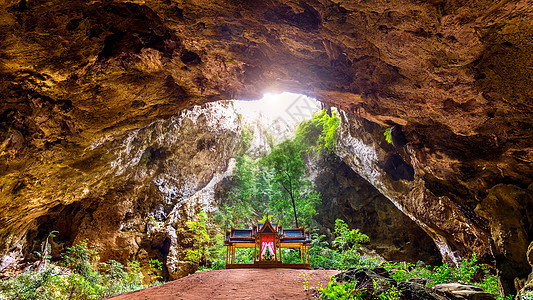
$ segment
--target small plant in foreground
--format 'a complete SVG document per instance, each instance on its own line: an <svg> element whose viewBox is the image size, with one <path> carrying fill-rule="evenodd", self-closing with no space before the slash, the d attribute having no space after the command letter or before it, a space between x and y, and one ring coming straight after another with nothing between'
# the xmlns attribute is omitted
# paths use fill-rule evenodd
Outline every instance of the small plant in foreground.
<svg viewBox="0 0 533 300"><path fill-rule="evenodd" d="M319 285L320 286L314 287L309 286L309 279L312 277L316 276L315 274L311 275L307 273L299 273L296 279L295 280L301 283L306 294L307 300L311 295L311 291L316 290L320 290L322 289L322 285L320 282Z"/></svg>
<svg viewBox="0 0 533 300"><path fill-rule="evenodd" d="M357 282L338 283L332 279L325 288L320 290L321 294L321 299L334 300L357 300L362 299L362 292L357 291Z"/></svg>
<svg viewBox="0 0 533 300"><path fill-rule="evenodd" d="M96 246L88 246L88 240L86 239L75 245L71 247L67 247L67 251L62 255L64 259L63 266L68 268L79 274L91 282L96 282L98 273L97 270L97 262L100 260L98 255L99 251Z"/></svg>
<svg viewBox="0 0 533 300"><path fill-rule="evenodd" d="M98 263L98 248L89 246L87 239L71 247L63 254L64 260L61 267L50 263L43 268L24 272L16 276L0 282L0 299L18 300L35 299L99 299L147 287L142 284L143 276L140 265L137 261L130 262L125 266L119 262L112 260L105 263ZM154 259L150 261L160 267L161 263L157 264Z"/></svg>

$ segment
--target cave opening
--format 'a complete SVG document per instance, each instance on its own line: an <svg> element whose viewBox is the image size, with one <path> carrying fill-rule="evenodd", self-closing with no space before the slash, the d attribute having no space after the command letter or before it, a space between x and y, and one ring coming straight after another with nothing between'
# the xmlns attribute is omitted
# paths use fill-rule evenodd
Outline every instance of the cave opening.
<svg viewBox="0 0 533 300"><path fill-rule="evenodd" d="M111 172L98 180L109 180L110 190L104 194L89 192L76 203L100 203L98 209L86 210L77 214L76 228L83 228L67 235L58 234L57 240L67 247L89 236L94 243L103 244L100 259L114 259L124 263L128 260L139 260L147 264L149 259L157 259L165 264L158 274L166 279L177 279L195 270L184 256L196 245L194 234L187 222L197 222L200 213L205 212L212 220L215 227L209 229L209 235L223 234L229 228L256 222L267 215L289 227L302 226L313 229L317 239L321 236L330 243L336 238L335 220L340 219L350 228L359 229L370 237L370 242L364 244L365 257L379 257L387 260L416 262L420 260L433 265L441 264L441 256L432 239L414 222L404 214L363 176L359 175L337 148L337 134L345 124L340 116L347 114L340 109L332 108L306 95L286 93L266 94L262 99L253 101L218 101L190 108L168 119L155 122L140 129L94 145L86 156L101 161L103 152L111 162ZM62 209L49 218L40 218L36 231L44 234L52 230L64 231L61 220L72 220L72 210ZM290 193L279 177L276 161L281 158L297 164L296 168L283 170L298 178L288 183L295 189ZM72 166L89 173L99 164L86 164L82 170L76 161ZM105 227L108 236L93 235L92 228ZM27 240L33 246L30 252L39 251L41 243ZM286 253L287 259L297 259L298 254L291 250ZM201 259L199 263L216 266L219 262ZM241 251L243 258L249 257L250 253ZM382 127L373 128L382 136ZM401 176L393 180L406 180ZM390 176L390 168L384 172Z"/></svg>
<svg viewBox="0 0 533 300"><path fill-rule="evenodd" d="M366 179L355 172L335 150L336 145L328 145L324 137L327 130L337 132L338 128L326 123L342 122L338 115L346 113L340 109L333 108L305 95L284 92L280 94L266 94L261 100L249 101L234 101L233 104L243 124L243 133L251 134L250 141L245 147L249 147L249 151L239 153L233 180L227 180L222 186L220 194L230 195L229 197L217 199L217 205L221 207L230 206L237 202L236 197L245 197L249 194L238 189L231 191L232 185L251 184L258 180L265 185L265 177L254 163L265 159L275 149L276 145L291 140L296 140L299 145L309 143L312 149L307 149L302 156L305 176L311 187L321 198L315 208L316 217L310 218L305 226L317 228L317 234L323 235L331 242L335 237L335 220L340 219L346 222L350 228L358 228L371 236L371 243L366 245L368 258L373 255L392 260L399 260L415 262L421 260L437 266L443 260L433 241L421 228L405 215L388 199ZM246 221L255 222L266 215L274 215L276 220L295 226L294 218L290 205L285 204L285 216L276 213L272 207L278 207L283 204L273 202L270 207L263 207L263 215L256 215ZM271 201L266 192L254 191L266 202ZM251 200L249 205L260 211L261 204ZM412 172L407 178L394 177L393 181L412 180ZM390 178L390 169L384 168L384 173ZM253 168L259 174L251 175ZM281 194L270 196L282 198ZM396 154L404 165L408 165ZM229 223L221 225L230 228ZM311 201L299 206L309 205ZM250 180L250 176L259 176ZM388 151L394 147L387 146ZM304 132L303 139L299 135ZM286 147L285 150L294 148Z"/></svg>

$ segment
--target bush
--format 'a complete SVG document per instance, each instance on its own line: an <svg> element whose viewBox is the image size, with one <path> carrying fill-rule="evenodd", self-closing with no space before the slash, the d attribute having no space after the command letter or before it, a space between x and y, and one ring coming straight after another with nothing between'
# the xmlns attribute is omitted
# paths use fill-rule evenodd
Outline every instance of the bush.
<svg viewBox="0 0 533 300"><path fill-rule="evenodd" d="M447 262L440 266L433 267L424 265L421 261L415 265L408 263L401 263L385 262L382 266L391 272L391 278L398 282L413 278L423 278L428 279L427 287L431 287L437 284L456 282L478 286L484 290L494 295L501 300L509 298L500 294L497 275L489 273L487 265L478 264L478 258L475 252L471 258L461 258L458 267L452 266ZM480 282L474 281L474 274L481 268L484 272L484 276Z"/></svg>
<svg viewBox="0 0 533 300"><path fill-rule="evenodd" d="M24 272L17 276L4 281L0 282L0 287L1 295L3 294L8 299L18 299L22 300L31 299L51 299L48 297L40 297L46 295L47 295L54 278L58 273L52 266L46 266L42 271L32 271Z"/></svg>
<svg viewBox="0 0 533 300"><path fill-rule="evenodd" d="M369 241L368 236L360 232L359 229L349 229L347 224L342 219L337 219L335 222L335 231L336 237L333 242L334 248L331 248L328 242L324 241L325 236L323 235L319 236L315 233L312 234L312 244L310 248L310 259L312 268L322 268L343 270L355 266L361 266L366 264L366 261L363 261L357 251L360 247L360 243Z"/></svg>
<svg viewBox="0 0 533 300"><path fill-rule="evenodd" d="M355 300L371 299L388 300L397 300L401 299L401 293L396 286L388 284L387 282L373 280L371 285L369 281L367 285L365 282L360 283L356 281L354 281L343 283L338 283L333 280L332 279L324 289L320 289L321 295L321 299L336 300L352 299Z"/></svg>
<svg viewBox="0 0 533 300"><path fill-rule="evenodd" d="M64 260L62 265L81 275L87 280L91 282L98 282L98 270L97 266L99 259L98 255L99 251L95 246L89 247L88 244L88 240L84 240L79 243L71 247L67 247L66 253L62 254Z"/></svg>
<svg viewBox="0 0 533 300"><path fill-rule="evenodd" d="M399 263L385 262L384 267L392 272L391 278L399 282L412 278L424 278L428 279L428 286L431 287L437 284L446 283L457 282L465 284L474 284L473 279L475 273L481 266L477 264L477 254L474 253L470 259L464 258L460 260L460 267L453 267L447 262L440 266L433 267L427 266L420 262L415 265L408 263Z"/></svg>
<svg viewBox="0 0 533 300"><path fill-rule="evenodd" d="M129 262L125 267L120 262L112 260L105 263L98 263L98 248L87 246L89 241L85 240L68 248L63 255L64 260L62 264L65 268L61 268L48 262L42 270L36 271L27 271L4 281L0 281L0 299L15 299L19 300L34 299L100 299L147 287L142 284L143 276L140 265L137 261ZM150 269L154 268L153 264L160 268L161 263L156 260L151 260Z"/></svg>
<svg viewBox="0 0 533 300"><path fill-rule="evenodd" d="M345 300L343 299L349 300L362 299L362 293L356 290L357 286L357 282L338 283L333 280L331 280L326 287L320 290L321 294L321 299L334 300Z"/></svg>
<svg viewBox="0 0 533 300"><path fill-rule="evenodd" d="M197 215L197 221L190 221L186 222L188 229L194 233L194 240L195 238L194 248L188 250L185 259L197 265L202 261L206 262L209 258L209 247L212 246L211 238L207 231L207 214L201 210Z"/></svg>

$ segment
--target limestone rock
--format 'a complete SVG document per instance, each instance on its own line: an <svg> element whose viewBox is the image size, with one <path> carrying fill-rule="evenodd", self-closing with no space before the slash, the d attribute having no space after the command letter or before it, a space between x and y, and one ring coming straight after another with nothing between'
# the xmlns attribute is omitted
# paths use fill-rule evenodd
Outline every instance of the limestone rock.
<svg viewBox="0 0 533 300"><path fill-rule="evenodd" d="M402 295L407 299L412 300L441 300L444 298L443 295L438 293L438 292L426 287L425 285L415 282L410 281L406 281L398 284L398 289L402 291Z"/></svg>
<svg viewBox="0 0 533 300"><path fill-rule="evenodd" d="M471 226L473 220L464 210L454 204L451 198L444 196L437 196L429 190L423 178L419 175L414 175L415 169L412 162L417 162L416 158L401 149L399 151L386 142L383 136L384 128L374 123L352 114L341 113L341 123L337 149L337 153L347 164L375 187L386 197L390 200L405 214L413 220L432 237L438 247L443 259L457 262L458 257L467 253L477 252L480 256L492 256L486 230L481 227Z"/></svg>
<svg viewBox="0 0 533 300"><path fill-rule="evenodd" d="M187 110L165 121L158 121L140 129L115 136L110 136L88 148L82 157L74 165L79 171L72 174L70 179L80 183L73 192L74 197L67 202L53 206L41 212L35 221L29 224L25 249L26 257L34 250L40 249L40 240L53 230L59 231L55 244L56 255L66 246L85 239L101 248L100 256L102 260L114 259L123 262L139 258L139 253L144 252L142 264L147 264L150 258L158 259L169 267L165 277L177 278L188 274L192 269L189 264L182 261L186 254L186 248L192 246L186 242L187 233L185 223L193 217L199 208L210 214L214 208L214 185L232 171L231 159L240 148L241 134L240 124L231 102L209 104Z"/></svg>
<svg viewBox="0 0 533 300"><path fill-rule="evenodd" d="M526 257L527 257L527 261L529 264L529 265L533 267L533 242L531 242L527 248Z"/></svg>
<svg viewBox="0 0 533 300"><path fill-rule="evenodd" d="M514 185L499 184L491 188L486 198L481 201L476 207L475 212L479 215L489 220L491 231L491 239L493 243L493 251L497 259L498 272L503 278L527 277L530 271L528 262L524 259L531 239L529 234L533 229L533 213L529 208L533 202L533 192L527 189L523 189ZM513 283L504 280L502 283L504 289L509 293L513 292Z"/></svg>
<svg viewBox="0 0 533 300"><path fill-rule="evenodd" d="M533 296L533 270L532 271L529 275L526 280L519 280L522 281L522 286L518 287L519 292L518 296L519 295L525 298L526 295L530 297ZM533 269L533 243L533 242L531 242L526 253L526 255L528 262Z"/></svg>
<svg viewBox="0 0 533 300"><path fill-rule="evenodd" d="M364 246L372 250L387 260L398 261L406 261L414 263L420 260L433 265L440 263L442 259L434 241L418 225L399 210L390 200L385 197L373 186L360 176L334 154L325 153L315 158L310 158L306 164L314 184L324 200L317 210L318 214L316 218L322 227L321 234L331 237L335 219L340 218L346 221L350 228L357 228L370 237L370 243Z"/></svg>
<svg viewBox="0 0 533 300"><path fill-rule="evenodd" d="M496 297L493 295L484 291L481 288L469 285L466 285L458 283L447 283L443 284L438 284L434 286L435 290L448 293L452 295L452 299L463 300L494 300Z"/></svg>

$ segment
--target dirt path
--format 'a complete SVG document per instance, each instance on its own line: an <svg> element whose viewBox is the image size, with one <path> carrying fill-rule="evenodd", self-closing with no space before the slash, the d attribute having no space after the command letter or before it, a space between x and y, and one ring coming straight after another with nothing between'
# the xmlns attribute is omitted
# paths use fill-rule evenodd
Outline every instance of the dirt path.
<svg viewBox="0 0 533 300"><path fill-rule="evenodd" d="M307 278L309 286L316 287L320 282L325 287L329 281L329 277L339 272L334 270L306 270L280 269L243 269L221 270L197 273L163 285L124 294L110 298L114 300L177 299L197 300L228 299L234 300L249 299L307 299L302 278Z"/></svg>

